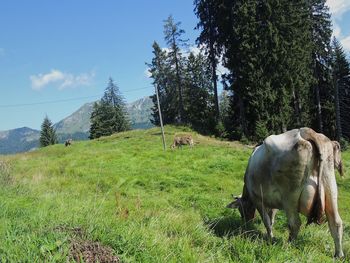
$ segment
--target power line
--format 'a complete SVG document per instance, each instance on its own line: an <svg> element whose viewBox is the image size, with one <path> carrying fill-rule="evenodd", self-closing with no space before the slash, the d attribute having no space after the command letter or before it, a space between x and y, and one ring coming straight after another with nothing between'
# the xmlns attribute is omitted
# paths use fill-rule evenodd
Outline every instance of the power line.
<svg viewBox="0 0 350 263"><path fill-rule="evenodd" d="M99 95L95 95L83 97L78 97L66 99L57 100L45 101L29 103L13 104L8 104L0 105L0 108L8 108L15 107L30 106L37 105L50 104L66 102L79 100L86 99L102 97L102 94L97 94ZM145 89L154 88L151 86L147 87L146 87L135 89L125 91L122 93L127 93Z"/></svg>
<svg viewBox="0 0 350 263"><path fill-rule="evenodd" d="M49 104L65 102L71 101L84 99L91 98L95 98L100 96L102 95L95 95L93 96L83 97L79 97L67 99L55 100L49 101L45 101L30 103L14 104L0 105L0 108L19 107L22 106L29 106L36 105Z"/></svg>
<svg viewBox="0 0 350 263"><path fill-rule="evenodd" d="M124 94L122 93L127 93L140 90L148 89L153 88L151 89L155 88L153 86L149 86L147 87L140 88L124 91L120 93Z"/></svg>

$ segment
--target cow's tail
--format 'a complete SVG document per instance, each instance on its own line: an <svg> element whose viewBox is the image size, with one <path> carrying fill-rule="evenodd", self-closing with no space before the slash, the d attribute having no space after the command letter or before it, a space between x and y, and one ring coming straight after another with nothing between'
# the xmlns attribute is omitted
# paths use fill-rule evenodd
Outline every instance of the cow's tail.
<svg viewBox="0 0 350 263"><path fill-rule="evenodd" d="M344 170L343 165L341 160L338 167L338 171L341 177L344 177Z"/></svg>
<svg viewBox="0 0 350 263"><path fill-rule="evenodd" d="M315 222L319 224L323 223L323 217L325 210L325 195L323 183L323 172L326 161L326 150L325 137L322 135L317 133L313 130L309 128L300 128L300 134L302 138L313 143L316 147L318 155L318 165L317 182L317 186L316 197L314 200L312 209L310 214L308 218L308 223Z"/></svg>

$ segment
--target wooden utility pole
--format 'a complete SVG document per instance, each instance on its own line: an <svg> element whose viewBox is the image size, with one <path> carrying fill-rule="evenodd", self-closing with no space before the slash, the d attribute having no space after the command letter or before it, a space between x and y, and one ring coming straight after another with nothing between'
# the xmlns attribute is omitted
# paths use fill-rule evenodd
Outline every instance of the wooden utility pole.
<svg viewBox="0 0 350 263"><path fill-rule="evenodd" d="M158 109L159 117L161 128L162 136L163 146L164 152L166 149L166 144L165 140L164 129L163 124L161 111L159 99L158 87L156 83L155 85L155 89L157 100L157 105Z"/></svg>

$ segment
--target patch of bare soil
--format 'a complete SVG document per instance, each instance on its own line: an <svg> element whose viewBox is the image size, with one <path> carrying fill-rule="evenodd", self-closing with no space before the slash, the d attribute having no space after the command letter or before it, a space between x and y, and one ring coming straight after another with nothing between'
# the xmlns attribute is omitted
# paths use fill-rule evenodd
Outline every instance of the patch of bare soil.
<svg viewBox="0 0 350 263"><path fill-rule="evenodd" d="M87 263L96 263L94 262L103 263L110 263L121 262L118 256L116 256L112 248L105 246L98 242L96 242L85 240L87 236L83 228L76 226L74 227L62 224L55 227L54 231L67 233L70 237L69 239L70 245L68 259L68 261L82 262Z"/></svg>
<svg viewBox="0 0 350 263"><path fill-rule="evenodd" d="M113 250L110 247L104 246L98 242L85 241L81 240L72 240L69 253L69 260L73 260L77 262L93 263L97 262L102 263L108 263L121 262L119 258L115 255Z"/></svg>

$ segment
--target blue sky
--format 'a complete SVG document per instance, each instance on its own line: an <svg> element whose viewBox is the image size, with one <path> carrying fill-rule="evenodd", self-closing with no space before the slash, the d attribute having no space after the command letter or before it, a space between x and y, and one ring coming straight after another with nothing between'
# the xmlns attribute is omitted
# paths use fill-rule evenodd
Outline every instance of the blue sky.
<svg viewBox="0 0 350 263"><path fill-rule="evenodd" d="M192 0L73 0L37 0L33 1L1 0L0 7L0 131L26 126L38 129L46 113L53 122L57 122L75 111L83 104L99 98L106 86L109 77L113 78L128 102L152 94L153 90L151 80L147 78L145 72L147 68L144 62L150 62L152 57L152 44L154 40L165 46L163 39L163 20L172 14L175 20L182 22L182 27L186 32L185 36L193 44L198 34L194 29L197 19L193 12ZM335 34L341 41L346 49L350 52L350 0L329 0L335 27ZM56 102L48 104L34 104L49 101Z"/></svg>

